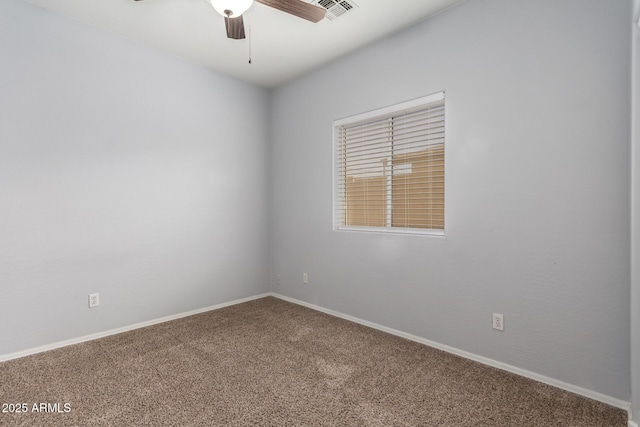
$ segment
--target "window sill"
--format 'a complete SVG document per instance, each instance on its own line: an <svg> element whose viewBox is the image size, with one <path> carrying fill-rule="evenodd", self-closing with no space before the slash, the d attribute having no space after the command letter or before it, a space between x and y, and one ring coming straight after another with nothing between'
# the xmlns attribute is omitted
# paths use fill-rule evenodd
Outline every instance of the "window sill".
<svg viewBox="0 0 640 427"><path fill-rule="evenodd" d="M334 231L360 232L369 233L395 234L408 235L417 235L438 236L442 237L446 234L444 230L436 229L427 229L405 228L368 227L342 226L334 227Z"/></svg>

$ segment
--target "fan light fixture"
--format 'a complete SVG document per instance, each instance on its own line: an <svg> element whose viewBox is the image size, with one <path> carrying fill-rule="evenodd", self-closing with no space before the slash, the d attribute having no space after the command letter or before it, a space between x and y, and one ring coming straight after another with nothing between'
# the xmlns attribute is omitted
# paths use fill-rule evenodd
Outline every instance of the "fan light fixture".
<svg viewBox="0 0 640 427"><path fill-rule="evenodd" d="M209 0L214 9L222 16L232 18L236 18L240 16L252 6L254 0Z"/></svg>
<svg viewBox="0 0 640 427"><path fill-rule="evenodd" d="M224 17L227 38L236 40L245 39L245 34L244 21L242 15L251 7L254 2L253 0L207 0L218 13ZM299 0L254 0L258 3L259 3L314 23L318 22L325 18L326 12L325 8Z"/></svg>

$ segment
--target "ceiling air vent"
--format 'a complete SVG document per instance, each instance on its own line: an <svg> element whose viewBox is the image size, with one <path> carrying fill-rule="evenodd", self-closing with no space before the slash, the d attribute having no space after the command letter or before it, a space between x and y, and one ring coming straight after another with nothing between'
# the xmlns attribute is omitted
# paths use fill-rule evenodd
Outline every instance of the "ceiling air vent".
<svg viewBox="0 0 640 427"><path fill-rule="evenodd" d="M351 0L348 1L344 0L315 0L310 3L323 7L327 10L326 16L329 20L333 20L353 9L358 6Z"/></svg>

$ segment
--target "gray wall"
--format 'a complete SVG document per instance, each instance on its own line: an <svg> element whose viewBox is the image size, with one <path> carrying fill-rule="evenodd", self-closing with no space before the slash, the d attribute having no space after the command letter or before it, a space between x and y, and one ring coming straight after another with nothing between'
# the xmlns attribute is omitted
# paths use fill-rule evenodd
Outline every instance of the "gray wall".
<svg viewBox="0 0 640 427"><path fill-rule="evenodd" d="M275 91L271 98L271 227L272 287L275 292L480 355L619 399L630 400L629 225L630 52L629 1L575 0L474 0L463 3L408 30L374 44ZM447 108L446 189L446 234L445 238L341 232L332 232L332 120L426 95L445 89ZM505 314L505 332L491 330L491 312ZM302 285L302 272L309 273L310 286Z"/></svg>
<svg viewBox="0 0 640 427"><path fill-rule="evenodd" d="M269 291L267 247L267 92L211 72L155 50L50 13L18 0L0 1L0 223L0 355L225 302ZM87 294L99 291L102 306L90 310L87 306Z"/></svg>
<svg viewBox="0 0 640 427"><path fill-rule="evenodd" d="M632 266L632 272L631 291L632 295L631 306L631 362L632 402L633 418L636 422L640 422L640 29L637 24L640 17L640 0L634 0L633 25L633 35L632 58L633 62L632 85L633 94L632 117L632 180L632 250L631 254Z"/></svg>

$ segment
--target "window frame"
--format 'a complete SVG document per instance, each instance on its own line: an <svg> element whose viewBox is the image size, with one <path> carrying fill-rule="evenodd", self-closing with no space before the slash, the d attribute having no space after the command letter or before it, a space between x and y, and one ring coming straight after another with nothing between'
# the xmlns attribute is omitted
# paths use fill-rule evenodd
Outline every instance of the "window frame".
<svg viewBox="0 0 640 427"><path fill-rule="evenodd" d="M444 146L445 154L444 158L445 188L444 200L445 228L441 229L414 228L385 226L362 226L344 225L338 220L337 207L342 206L337 189L339 182L342 177L338 177L337 164L338 156L337 154L339 138L338 133L338 128L345 126L372 119L379 118L392 114L416 108L440 101L445 100L445 91L441 91L432 94L389 106L343 118L334 120L332 128L332 182L333 199L332 208L332 221L333 231L359 232L391 234L416 235L444 236L447 222L446 219L446 173L447 169L446 164L446 143L447 125L446 118L444 123L445 141ZM445 118L446 116L446 102L445 104Z"/></svg>

